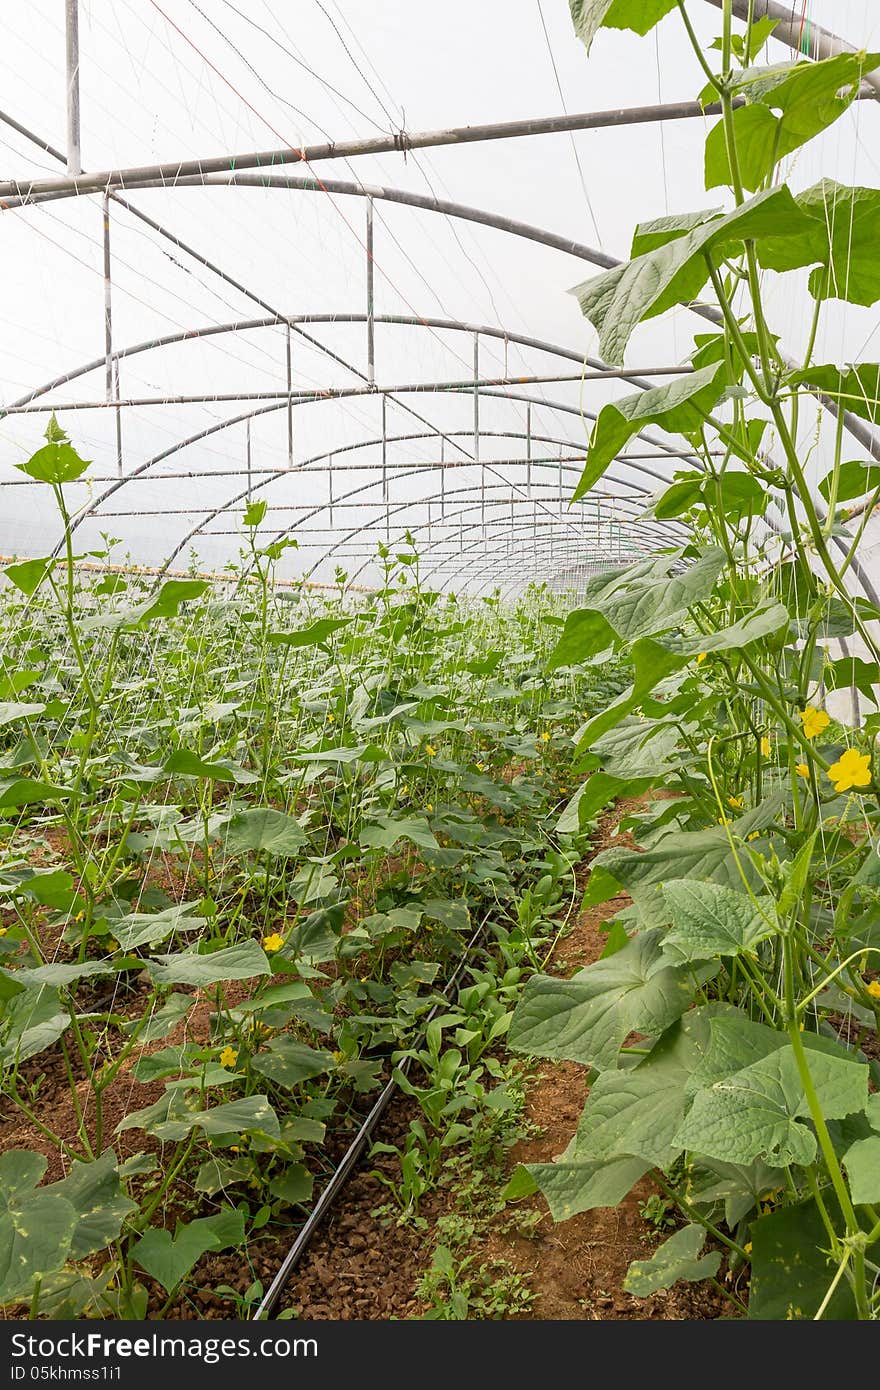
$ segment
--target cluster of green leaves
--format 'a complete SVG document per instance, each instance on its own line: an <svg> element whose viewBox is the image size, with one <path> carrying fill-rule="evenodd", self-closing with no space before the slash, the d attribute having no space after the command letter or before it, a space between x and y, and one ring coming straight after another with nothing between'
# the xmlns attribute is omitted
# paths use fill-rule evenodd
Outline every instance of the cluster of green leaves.
<svg viewBox="0 0 880 1390"><path fill-rule="evenodd" d="M527 968L567 888L584 832L554 833L574 736L587 714L620 691L622 666L547 680L543 665L559 630L558 603L536 591L514 606L445 598L421 588L416 554L383 554L385 581L366 597L273 586L278 548L259 543L265 508L248 508L243 558L224 586L193 577L155 583L123 567L98 579L79 565L63 488L86 468L53 420L46 446L23 468L54 491L64 528L64 553L9 565L0 608L0 1058L2 1107L33 1139L4 1155L0 1303L29 1300L35 1315L146 1315L149 1275L171 1308L201 1255L266 1237L290 1224L290 1207L308 1206L328 1125L345 1128L393 1065L425 1115L405 1160L422 1174L432 1144L448 1156L508 1100L492 1050L505 1033ZM442 990L478 925L489 929L450 998ZM42 1086L51 1067L69 1084L64 1107L45 1107ZM41 1185L46 1159L55 1150L68 1177Z"/></svg>
<svg viewBox="0 0 880 1390"><path fill-rule="evenodd" d="M877 715L838 722L824 707L832 690L854 690L875 704L880 672L874 600L853 597L849 576L867 518L880 496L874 464L844 458L845 412L876 419L880 370L875 364L829 364L814 360L828 298L869 306L880 298L875 243L880 191L823 181L795 197L779 174L779 161L830 126L847 108L880 55L862 53L758 65L773 23L762 20L734 33L730 0L722 6L723 33L712 49L703 52L679 0L571 0L575 26L588 45L602 24L646 33L672 9L683 19L708 82L700 99L721 114L706 138L705 186L729 189L732 203L639 225L629 261L586 282L574 291L607 359L619 363L639 323L705 294L718 331L696 337L689 374L604 407L596 420L577 497L589 491L630 438L648 422L685 436L693 463L652 501L649 516L686 522L693 539L674 552L591 580L580 608L569 615L549 670L579 669L609 648L632 657L633 683L580 731L575 769L589 774L563 814L564 826L583 824L614 797L642 795L644 808L624 821L638 847L607 849L592 862L586 905L626 894L627 904L612 920L603 958L568 979L538 974L529 981L510 1028L510 1045L531 1055L576 1060L591 1069L592 1085L577 1133L560 1158L514 1178L513 1195L537 1183L557 1218L618 1202L649 1172L689 1222L627 1276L629 1290L643 1296L676 1281L716 1277L724 1248L731 1278L750 1262L750 1317L876 1317L880 1308L880 1131L878 1037L880 990ZM766 318L761 271L804 271L813 321L800 361L785 358ZM804 469L804 432L819 439L828 470L816 487ZM834 656L830 642L859 641L861 654Z"/></svg>

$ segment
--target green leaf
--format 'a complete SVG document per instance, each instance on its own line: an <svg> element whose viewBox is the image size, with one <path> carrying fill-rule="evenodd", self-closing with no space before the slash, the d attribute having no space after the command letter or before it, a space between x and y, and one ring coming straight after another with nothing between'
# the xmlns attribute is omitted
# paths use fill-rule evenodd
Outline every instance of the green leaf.
<svg viewBox="0 0 880 1390"><path fill-rule="evenodd" d="M46 705L4 701L0 703L0 726L4 726L22 719L30 718L43 712Z"/></svg>
<svg viewBox="0 0 880 1390"><path fill-rule="evenodd" d="M59 431L62 437L57 440L53 440L33 454L27 462L15 466L21 471L36 480L56 484L62 484L73 481L80 477L88 467L90 461L83 460L69 442L63 432Z"/></svg>
<svg viewBox="0 0 880 1390"><path fill-rule="evenodd" d="M268 639L271 643L296 648L324 645L328 637L351 623L352 618L324 618L316 621L306 628L291 632L273 632L268 634Z"/></svg>
<svg viewBox="0 0 880 1390"><path fill-rule="evenodd" d="M272 1195L288 1205L304 1204L310 1201L314 1184L314 1176L303 1163L292 1163L287 1166L283 1173L272 1180L269 1185L269 1190Z"/></svg>
<svg viewBox="0 0 880 1390"><path fill-rule="evenodd" d="M640 1158L653 1167L667 1170L683 1150L674 1138L690 1102L685 1083L704 1056L710 1041L710 1020L723 1005L713 1005L689 1011L667 1029L646 1058L636 1066L605 1070L593 1083L576 1134L565 1157L590 1164L626 1155Z"/></svg>
<svg viewBox="0 0 880 1390"><path fill-rule="evenodd" d="M218 1250L242 1244L244 1240L244 1214L230 1208L217 1215L178 1225L174 1237L165 1229L152 1229L146 1232L132 1248L132 1256L143 1269L160 1283L168 1294L176 1288L201 1256L209 1250Z"/></svg>
<svg viewBox="0 0 880 1390"><path fill-rule="evenodd" d="M648 424L656 424L669 433L685 433L698 430L723 394L727 383L726 363L716 363L692 372L688 375L607 404L600 411L590 438L585 468L571 498L574 503L591 490L629 440ZM597 322L584 306L585 301L582 297L581 306L586 316ZM585 290L592 282L573 292Z"/></svg>
<svg viewBox="0 0 880 1390"><path fill-rule="evenodd" d="M196 904L189 902L174 905L154 914L131 913L112 923L113 934L122 950L131 951L147 944L154 945L163 941L174 932L193 932L201 930L207 919L203 917L191 915L189 909Z"/></svg>
<svg viewBox="0 0 880 1390"><path fill-rule="evenodd" d="M762 638L778 632L789 625L790 617L787 608L780 602L771 602L759 606L732 625L709 633L687 637L666 639L662 644L669 651L691 656L701 653L740 649Z"/></svg>
<svg viewBox="0 0 880 1390"><path fill-rule="evenodd" d="M721 1254L717 1251L700 1257L706 1238L705 1230L700 1225L689 1225L678 1231L661 1244L649 1260L635 1261L629 1266L623 1285L624 1291L643 1299L654 1293L668 1288L678 1281L697 1282L715 1276L721 1263Z"/></svg>
<svg viewBox="0 0 880 1390"><path fill-rule="evenodd" d="M770 900L765 899L763 916L744 892L734 890L719 883L691 878L681 878L664 885L662 891L672 916L673 925L665 939L664 950L674 960L688 962L709 960L717 955L725 957L751 954L758 943L778 933L779 929L768 916L772 908Z"/></svg>
<svg viewBox="0 0 880 1390"><path fill-rule="evenodd" d="M45 1156L27 1150L11 1149L0 1157L0 1304L28 1294L35 1280L60 1268L69 1253L78 1218L75 1208L65 1197L49 1189L36 1187L47 1166Z"/></svg>
<svg viewBox="0 0 880 1390"><path fill-rule="evenodd" d="M252 1058L250 1068L280 1086L290 1089L309 1079L326 1073L334 1068L334 1059L330 1053L314 1049L285 1035L270 1040L267 1051L262 1051Z"/></svg>
<svg viewBox="0 0 880 1390"><path fill-rule="evenodd" d="M63 1005L56 990L44 985L35 988L27 988L6 1003L3 1010L4 1042L0 1050L0 1063L4 1067L20 1063L53 1045L71 1025L70 1013Z"/></svg>
<svg viewBox="0 0 880 1390"><path fill-rule="evenodd" d="M362 830L359 839L361 847L391 850L401 839L405 839L422 848L438 849L439 846L424 817L418 816L401 818L383 815L376 817L376 823L365 826Z"/></svg>
<svg viewBox="0 0 880 1390"><path fill-rule="evenodd" d="M182 603L201 596L210 587L209 580L169 580L162 585L156 597L146 604L136 609L128 617L129 622L144 625L159 619L177 617Z"/></svg>
<svg viewBox="0 0 880 1390"><path fill-rule="evenodd" d="M863 363L850 367L840 367L832 364L818 365L791 374L788 381L794 385L805 383L818 389L838 402L851 413L875 422L880 414L880 363ZM878 469L870 469L863 467L866 474L877 473ZM851 471L847 479L854 477ZM844 469L853 465L844 465Z"/></svg>
<svg viewBox="0 0 880 1390"><path fill-rule="evenodd" d="M251 940L204 955L186 952L158 956L147 963L151 976L159 984L183 984L203 987L226 980L244 979L271 974L272 970L266 955L256 941Z"/></svg>
<svg viewBox="0 0 880 1390"><path fill-rule="evenodd" d="M748 104L734 109L732 115L739 170L745 189L757 190L778 162L835 122L845 112L858 93L862 75L878 65L880 54L842 53L820 61L808 60L747 69L734 78L733 95L745 98ZM721 184L732 186L723 121L719 120L706 139L706 188Z"/></svg>
<svg viewBox="0 0 880 1390"><path fill-rule="evenodd" d="M749 1318L761 1320L812 1320L826 1296L835 1274L838 1261L830 1256L828 1233L813 1200L796 1206L783 1207L755 1222L750 1231L752 1244ZM857 1315L851 1287L844 1277L838 1284L825 1310L824 1317L829 1320L851 1320Z"/></svg>
<svg viewBox="0 0 880 1390"><path fill-rule="evenodd" d="M122 1032L130 1032L139 1028L138 1039L140 1044L156 1041L168 1035L179 1025L196 1002L193 995L181 993L172 993L161 1008L152 1013L145 1027L141 1028L142 1020L138 1017L130 1023L122 1025Z"/></svg>
<svg viewBox="0 0 880 1390"><path fill-rule="evenodd" d="M513 1050L558 1060L564 1058L602 1069L615 1065L620 1047L629 1033L660 1034L685 1011L691 1001L693 985L689 971L669 966L662 954L663 932L650 930L633 938L624 949L577 972L569 981L539 974L530 978L515 1011L508 1039Z"/></svg>
<svg viewBox="0 0 880 1390"><path fill-rule="evenodd" d="M816 1140L812 1130L799 1122L810 1117L792 1047L787 1045L697 1093L690 1111L676 1135L676 1141L696 1153L734 1163L748 1163L759 1157L777 1166L810 1164L816 1156ZM864 1108L867 1101L868 1067L819 1052L810 1052L809 1069L818 1099L826 1119L840 1118Z"/></svg>
<svg viewBox="0 0 880 1390"><path fill-rule="evenodd" d="M266 515L268 505L266 501L262 500L249 500L246 506L243 517L243 525L248 528L256 528L260 526Z"/></svg>
<svg viewBox="0 0 880 1390"><path fill-rule="evenodd" d="M602 27L632 30L641 35L648 33L660 20L676 6L677 0L569 0L571 15L576 34L581 38L588 51L596 33Z"/></svg>
<svg viewBox="0 0 880 1390"><path fill-rule="evenodd" d="M838 473L836 499L838 504L861 497L880 488L880 465L869 465L859 459L842 463ZM827 474L818 484L819 491L826 503L830 503L833 471ZM838 371L837 387L832 384L832 389L842 386L841 375ZM833 368L826 369L822 371L837 371ZM848 401L847 408L852 408Z"/></svg>
<svg viewBox="0 0 880 1390"><path fill-rule="evenodd" d="M192 1116L192 1123L203 1130L206 1135L217 1136L229 1133L240 1134L255 1130L277 1138L281 1132L277 1115L265 1094L257 1094L245 1098L225 1103L197 1113Z"/></svg>
<svg viewBox="0 0 880 1390"><path fill-rule="evenodd" d="M581 752L596 743L598 739L641 705L647 696L664 680L687 664L687 656L670 650L671 641L662 643L650 638L641 638L632 647L630 655L634 670L634 682L619 699L590 721L581 735L577 749Z"/></svg>
<svg viewBox="0 0 880 1390"><path fill-rule="evenodd" d="M50 1185L46 1191L64 1198L72 1205L77 1215L77 1223L70 1249L70 1257L80 1259L102 1249L116 1239L127 1216L138 1209L137 1203L128 1198L120 1183L116 1154L109 1148L96 1160L89 1162L74 1161L67 1177Z"/></svg>
<svg viewBox="0 0 880 1390"><path fill-rule="evenodd" d="M5 575L19 590L29 597L38 589L56 563L55 557L49 556L29 560L7 566L4 570Z"/></svg>
<svg viewBox="0 0 880 1390"><path fill-rule="evenodd" d="M71 795L70 789L29 778L19 778L8 780L0 780L0 808L20 806L64 799Z"/></svg>
<svg viewBox="0 0 880 1390"><path fill-rule="evenodd" d="M639 1158L626 1157L594 1162L570 1162L563 1153L557 1162L526 1165L528 1172L544 1196L555 1221L564 1221L582 1212L600 1208L617 1206L652 1166Z"/></svg>
<svg viewBox="0 0 880 1390"><path fill-rule="evenodd" d="M843 1160L849 1180L851 1198L856 1205L880 1203L880 1135L872 1136L856 1141L845 1153Z"/></svg>
<svg viewBox="0 0 880 1390"><path fill-rule="evenodd" d="M794 239L810 231L810 220L784 185L758 194L724 216L709 215L709 220L676 238L574 288L583 313L599 333L599 353L606 362L622 366L626 346L637 324L679 303L691 301L699 294L709 277L706 256L710 254L718 261L745 239L760 239L762 245L772 247L779 237Z"/></svg>
<svg viewBox="0 0 880 1390"><path fill-rule="evenodd" d="M837 298L869 307L880 297L880 262L875 254L880 230L880 188L842 186L831 179L824 179L797 197L797 206L807 219L806 226L771 240L759 242L757 251L760 264L767 269L784 271L815 265L808 282L809 291L815 299Z"/></svg>
<svg viewBox="0 0 880 1390"><path fill-rule="evenodd" d="M295 818L268 807L256 807L237 813L226 824L220 833L224 852L230 854L253 852L265 852L275 856L289 856L298 854L307 842L306 834Z"/></svg>
<svg viewBox="0 0 880 1390"><path fill-rule="evenodd" d="M189 776L224 782L232 781L242 784L249 784L259 781L258 775L226 760L207 761L194 752L182 749L176 751L167 758L163 766L163 772L169 776Z"/></svg>

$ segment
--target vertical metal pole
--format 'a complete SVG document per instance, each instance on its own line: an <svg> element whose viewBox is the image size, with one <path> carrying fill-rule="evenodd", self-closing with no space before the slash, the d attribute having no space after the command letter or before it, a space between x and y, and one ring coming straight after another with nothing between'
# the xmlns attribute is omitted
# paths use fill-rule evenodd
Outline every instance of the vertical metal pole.
<svg viewBox="0 0 880 1390"><path fill-rule="evenodd" d="M67 115L67 173L74 176L82 173L81 154L79 60L79 27L78 0L65 0Z"/></svg>
<svg viewBox="0 0 880 1390"><path fill-rule="evenodd" d="M367 304L367 374L369 385L375 384L374 289L374 257L373 253L374 241L373 197L366 198L366 282Z"/></svg>
<svg viewBox="0 0 880 1390"><path fill-rule="evenodd" d="M445 524L446 509L445 508L445 438L441 436L440 446L441 456L440 478L441 490L440 502L441 506L441 524Z"/></svg>
<svg viewBox="0 0 880 1390"><path fill-rule="evenodd" d="M526 409L526 444L527 452L526 475L527 496L531 499L532 494L531 485L531 454L532 448L531 425L531 404L527 404Z"/></svg>
<svg viewBox="0 0 880 1390"><path fill-rule="evenodd" d="M252 474L251 417L246 420L246 457L247 479L247 492L248 502L251 498Z"/></svg>
<svg viewBox="0 0 880 1390"><path fill-rule="evenodd" d="M390 515L388 477L387 468L387 441L386 418L386 397L384 391L381 398L382 436L382 495L385 511L386 543L390 543Z"/></svg>
<svg viewBox="0 0 880 1390"><path fill-rule="evenodd" d="M293 414L292 391L292 349L290 324L288 322L286 332L286 365L287 401L288 464L288 469L292 469L294 460L293 453Z"/></svg>
<svg viewBox="0 0 880 1390"><path fill-rule="evenodd" d="M559 506L560 516L564 515L564 504L563 481L563 461L560 455L559 466Z"/></svg>
<svg viewBox="0 0 880 1390"><path fill-rule="evenodd" d="M473 421L474 439L473 443L474 459L479 463L480 455L479 414L479 391L478 387L479 375L479 334L475 332L473 346L473 379L474 383L473 396Z"/></svg>
<svg viewBox="0 0 880 1390"><path fill-rule="evenodd" d="M328 480L329 502L328 510L329 520L329 525L332 529L334 523L333 518L334 499L333 484L333 456L331 453L328 463Z"/></svg>
<svg viewBox="0 0 880 1390"><path fill-rule="evenodd" d="M113 355L112 314L112 291L110 237L110 215L109 194L105 192L102 199L104 308L105 348L105 385L106 401L111 402L119 400L119 362ZM121 409L117 404L115 411L115 423L117 470L118 476L123 476L123 463Z"/></svg>

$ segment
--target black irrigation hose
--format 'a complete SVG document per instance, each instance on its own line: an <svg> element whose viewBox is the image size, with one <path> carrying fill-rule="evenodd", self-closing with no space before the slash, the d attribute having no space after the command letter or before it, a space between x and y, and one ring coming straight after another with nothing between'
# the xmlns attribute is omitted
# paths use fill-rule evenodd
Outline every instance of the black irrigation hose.
<svg viewBox="0 0 880 1390"><path fill-rule="evenodd" d="M329 1211L361 1156L374 1130L398 1087L396 1081L391 1077L366 1117L317 1201L254 1314L253 1320L265 1320L272 1316L291 1277L317 1229ZM451 994L468 963L472 950L485 935L489 919L488 913L467 944L456 968L443 990L443 998L448 1002ZM437 1002L428 1015L422 1032L423 1036L441 1006ZM408 1058L400 1069L405 1073L410 1068Z"/></svg>

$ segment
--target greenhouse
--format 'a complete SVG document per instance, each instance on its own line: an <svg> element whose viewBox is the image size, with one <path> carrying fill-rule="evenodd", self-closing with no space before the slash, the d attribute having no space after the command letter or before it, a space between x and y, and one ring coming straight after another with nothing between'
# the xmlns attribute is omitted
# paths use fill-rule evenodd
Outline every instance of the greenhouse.
<svg viewBox="0 0 880 1390"><path fill-rule="evenodd" d="M291 1322L873 1320L880 1317L880 281L880 12L865 0L529 0L433 9L396 0L39 0L3 12L0 208L6 282L0 491L0 1309L4 1328L72 1322Z"/></svg>

